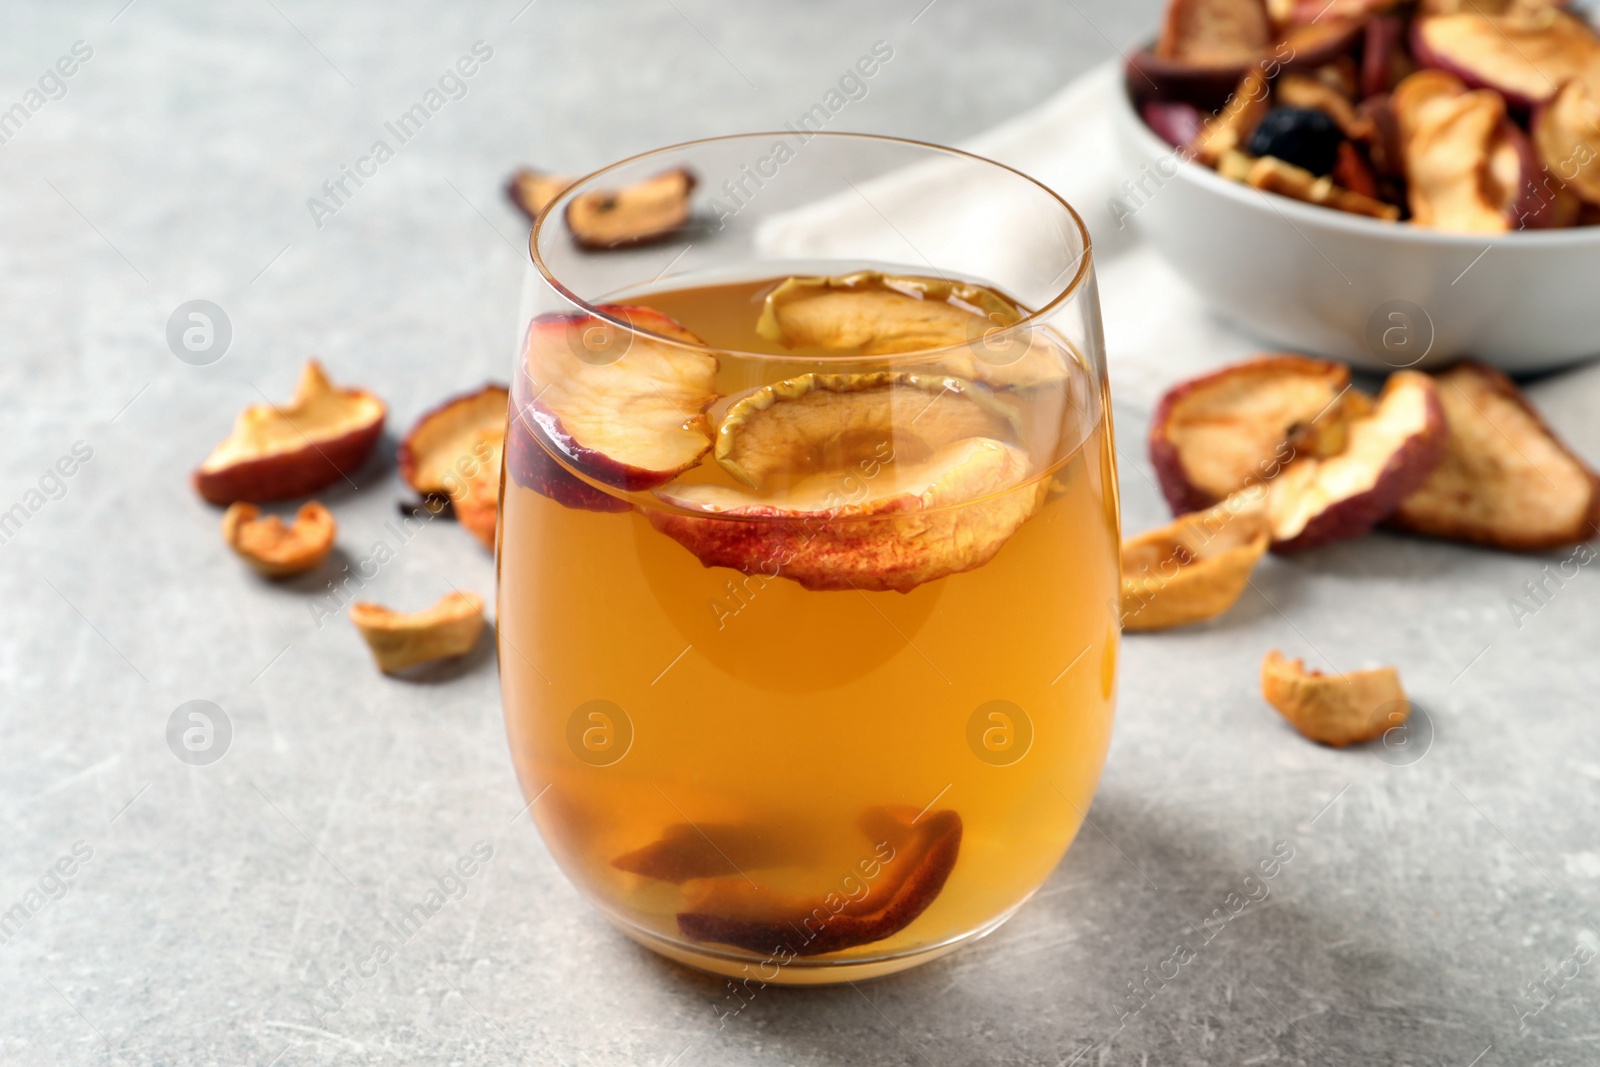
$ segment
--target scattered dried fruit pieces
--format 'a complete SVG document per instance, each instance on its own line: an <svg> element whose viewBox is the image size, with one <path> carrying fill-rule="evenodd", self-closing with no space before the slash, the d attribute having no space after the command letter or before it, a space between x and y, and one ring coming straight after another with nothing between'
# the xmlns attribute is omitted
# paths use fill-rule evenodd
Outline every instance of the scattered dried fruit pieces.
<svg viewBox="0 0 1600 1067"><path fill-rule="evenodd" d="M237 501L226 510L221 523L222 537L229 547L259 573L271 578L288 577L315 569L329 556L335 543L337 527L332 514L321 503L311 502L301 505L291 525L286 523L277 515L262 516L258 505Z"/></svg>
<svg viewBox="0 0 1600 1067"><path fill-rule="evenodd" d="M1287 660L1276 649L1267 654L1262 666L1262 690L1264 698L1305 737L1336 748L1373 740L1406 721L1411 708L1395 668L1389 667L1332 675L1306 669L1302 660Z"/></svg>
<svg viewBox="0 0 1600 1067"><path fill-rule="evenodd" d="M1342 364L1294 355L1263 356L1177 384L1161 398L1152 420L1149 442L1150 456L1164 494L1175 515L1211 507L1239 490L1268 481L1297 454L1330 455L1344 448L1345 398L1349 396L1349 369Z"/></svg>
<svg viewBox="0 0 1600 1067"><path fill-rule="evenodd" d="M958 859L963 827L959 814L949 809L919 815L911 808L889 807L868 812L860 823L872 849L840 888L815 899L778 894L738 877L712 878L689 887L684 910L677 915L680 931L691 940L725 944L764 954L786 951L793 957L811 957L876 943L899 933L917 919L938 897Z"/></svg>
<svg viewBox="0 0 1600 1067"><path fill-rule="evenodd" d="M567 176L551 174L522 167L513 173L506 186L507 196L531 221L535 220L541 211L571 185L574 179Z"/></svg>
<svg viewBox="0 0 1600 1067"><path fill-rule="evenodd" d="M690 218L690 198L696 183L696 176L687 169L680 168L663 172L645 180L613 190L593 190L574 197L567 205L565 215L567 225L577 243L584 248L603 250L637 245L666 238L683 226Z"/></svg>
<svg viewBox="0 0 1600 1067"><path fill-rule="evenodd" d="M1391 513L1403 498L1423 483L1441 460L1445 441L1444 414L1434 380L1416 371L1400 371L1390 376L1371 413L1349 420L1345 448L1326 458L1307 455L1288 464L1268 485L1267 508L1275 552L1297 551L1364 535Z"/></svg>
<svg viewBox="0 0 1600 1067"><path fill-rule="evenodd" d="M424 497L440 495L448 498L460 523L490 549L494 548L498 494L507 419L508 389L493 382L472 393L455 396L419 418L400 445L398 458L401 476Z"/></svg>
<svg viewBox="0 0 1600 1067"><path fill-rule="evenodd" d="M485 625L483 598L473 593L455 591L447 594L430 608L412 613L400 613L374 603L358 602L350 605L349 616L369 646L380 671L394 673L419 664L466 654L475 645Z"/></svg>
<svg viewBox="0 0 1600 1067"><path fill-rule="evenodd" d="M1495 369L1476 363L1462 363L1438 376L1439 394L1447 424L1443 459L1424 483L1402 500L1389 522L1397 528L1429 536L1474 542L1508 550L1531 551L1561 547L1595 537L1600 519L1600 479L1554 435L1515 384Z"/></svg>
<svg viewBox="0 0 1600 1067"><path fill-rule="evenodd" d="M696 347L698 339L662 313L643 307L604 305L598 311L632 326L630 330L598 317L580 314L541 315L529 327L523 370L534 395L515 413L526 429L576 469L606 485L634 492L658 487L699 462L711 447L711 429L704 413L716 399L717 359Z"/></svg>
<svg viewBox="0 0 1600 1067"><path fill-rule="evenodd" d="M219 505L240 501L265 502L314 494L360 467L378 440L386 414L383 402L366 390L335 388L315 359L304 366L291 403L281 407L268 404L252 405L240 413L229 436L215 448L192 476L194 487L205 500Z"/></svg>
<svg viewBox="0 0 1600 1067"><path fill-rule="evenodd" d="M1264 509L1259 498L1253 501L1243 493L1203 512L1190 514L1165 527L1136 536L1123 542L1121 599L1123 630L1133 632L1160 630L1202 621L1222 614L1234 604L1248 584L1252 570L1267 550L1271 539Z"/></svg>

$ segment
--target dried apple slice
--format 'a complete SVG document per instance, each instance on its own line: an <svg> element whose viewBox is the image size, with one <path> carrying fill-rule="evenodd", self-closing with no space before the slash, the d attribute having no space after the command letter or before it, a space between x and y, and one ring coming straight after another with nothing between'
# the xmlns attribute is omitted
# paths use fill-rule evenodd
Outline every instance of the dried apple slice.
<svg viewBox="0 0 1600 1067"><path fill-rule="evenodd" d="M804 861L810 852L803 840L797 844L793 828L745 824L681 823L667 827L659 839L612 860L612 867L656 880L679 884L695 879L736 876L741 873Z"/></svg>
<svg viewBox="0 0 1600 1067"><path fill-rule="evenodd" d="M399 446L398 459L401 476L424 497L443 495L449 499L459 522L491 550L494 546L499 486L507 418L508 388L491 383L474 392L453 397L418 419Z"/></svg>
<svg viewBox="0 0 1600 1067"><path fill-rule="evenodd" d="M506 185L506 194L513 204L525 214L530 221L536 220L539 213L575 180L571 177L543 172L526 168L519 168L509 178Z"/></svg>
<svg viewBox="0 0 1600 1067"><path fill-rule="evenodd" d="M606 305L597 309L605 316L632 324L628 331L603 318L580 314L554 314L537 317L530 325L524 359L525 388L532 394L518 404L517 420L542 443L577 470L603 484L630 491L647 490L663 484L700 461L711 448L711 431L705 412L716 399L717 359L696 347L699 340L666 315L645 307ZM529 465L537 461L531 454L518 456Z"/></svg>
<svg viewBox="0 0 1600 1067"><path fill-rule="evenodd" d="M1499 16L1475 12L1418 18L1413 25L1412 50L1421 65L1451 72L1472 87L1495 90L1517 107L1532 107L1550 100L1562 85L1600 64L1600 37L1583 21L1553 8L1521 10Z"/></svg>
<svg viewBox="0 0 1600 1067"><path fill-rule="evenodd" d="M1600 60L1590 77L1571 81L1536 115L1533 124L1534 141L1545 168L1569 189L1590 204L1600 204Z"/></svg>
<svg viewBox="0 0 1600 1067"><path fill-rule="evenodd" d="M386 673L394 673L422 663L466 654L475 645L485 624L483 598L473 593L454 591L444 596L430 608L415 613L400 613L374 603L357 601L349 609L350 618L368 645L380 670Z"/></svg>
<svg viewBox="0 0 1600 1067"><path fill-rule="evenodd" d="M331 513L320 503L308 502L300 507L292 524L287 525L276 515L262 516L258 505L237 501L226 510L221 525L223 539L231 549L262 575L273 578L287 577L315 569L329 556L335 543L337 525Z"/></svg>
<svg viewBox="0 0 1600 1067"><path fill-rule="evenodd" d="M1231 608L1248 584L1251 572L1269 547L1271 537L1262 500L1244 492L1204 512L1192 513L1169 525L1122 542L1121 612L1124 631L1139 632L1172 628L1216 617Z"/></svg>
<svg viewBox="0 0 1600 1067"><path fill-rule="evenodd" d="M637 245L666 238L681 228L690 218L690 197L697 183L695 175L687 169L677 168L615 190L594 190L577 196L568 203L565 213L566 223L576 242L585 249L604 250Z"/></svg>
<svg viewBox="0 0 1600 1067"><path fill-rule="evenodd" d="M1396 90L1395 103L1400 126L1410 208L1416 225L1452 232L1497 233L1511 229L1510 206L1495 185L1496 147L1505 142L1506 113L1504 98L1490 90L1456 91L1448 75L1419 71ZM1513 158L1510 164L1520 172L1520 158Z"/></svg>
<svg viewBox="0 0 1600 1067"><path fill-rule="evenodd" d="M1429 376L1413 371L1398 371L1390 377L1370 413L1349 421L1345 448L1326 458L1308 456L1295 460L1268 484L1267 510L1276 552L1292 552L1361 536L1387 517L1404 497L1426 481L1444 454L1445 423L1437 386Z"/></svg>
<svg viewBox="0 0 1600 1067"><path fill-rule="evenodd" d="M1394 527L1429 536L1472 542L1509 550L1532 551L1562 547L1594 537L1600 520L1600 480L1546 425L1521 391L1501 372L1478 363L1461 363L1437 378L1447 429L1443 459L1422 486L1403 498L1388 522Z"/></svg>
<svg viewBox="0 0 1600 1067"><path fill-rule="evenodd" d="M1158 57L1208 65L1247 63L1273 43L1273 29L1263 0L1170 0L1160 36L1153 51Z"/></svg>
<svg viewBox="0 0 1600 1067"><path fill-rule="evenodd" d="M1207 119L1198 108L1184 101L1172 101L1150 100L1140 105L1140 115L1146 125L1173 148L1186 148L1200 135Z"/></svg>
<svg viewBox="0 0 1600 1067"><path fill-rule="evenodd" d="M1373 740L1407 721L1411 708L1395 668L1389 667L1331 675L1305 668L1303 660L1287 660L1275 649L1266 656L1262 668L1262 689L1264 698L1305 737L1325 745L1341 747Z"/></svg>
<svg viewBox="0 0 1600 1067"><path fill-rule="evenodd" d="M1311 109L1323 112L1336 124L1346 137L1356 140L1368 140L1372 135L1372 121L1370 117L1360 114L1349 97L1322 78L1307 74L1289 72L1282 75L1274 85L1276 106Z"/></svg>
<svg viewBox="0 0 1600 1067"><path fill-rule="evenodd" d="M860 825L871 847L842 888L814 899L773 892L738 876L704 880L691 887L677 919L681 932L692 940L730 945L763 954L786 952L793 957L812 957L883 941L910 926L938 898L959 857L963 825L958 812L945 810L918 815L912 808L889 807L868 812Z"/></svg>
<svg viewBox="0 0 1600 1067"><path fill-rule="evenodd" d="M1343 448L1344 400L1349 394L1349 369L1342 364L1291 355L1258 357L1178 384L1164 393L1153 415L1149 440L1150 457L1164 494L1175 515L1209 508L1241 489L1267 481L1302 450L1325 456Z"/></svg>
<svg viewBox="0 0 1600 1067"><path fill-rule="evenodd" d="M329 380L315 359L306 362L290 404L281 407L268 404L251 405L239 414L228 437L215 448L191 477L198 494L211 503L228 504L238 501L264 502L313 494L362 466L379 438L385 417L385 404L366 390L336 388Z"/></svg>
<svg viewBox="0 0 1600 1067"><path fill-rule="evenodd" d="M1398 207L1337 185L1331 177L1319 177L1311 172L1273 157L1262 157L1251 163L1243 178L1245 183L1260 190L1362 216L1393 222L1399 220L1400 212Z"/></svg>
<svg viewBox="0 0 1600 1067"><path fill-rule="evenodd" d="M1207 165L1215 167L1224 154L1238 150L1248 142L1263 118L1271 108L1271 95L1266 77L1258 70L1251 70L1242 80L1226 106L1209 119L1192 143L1196 158Z"/></svg>

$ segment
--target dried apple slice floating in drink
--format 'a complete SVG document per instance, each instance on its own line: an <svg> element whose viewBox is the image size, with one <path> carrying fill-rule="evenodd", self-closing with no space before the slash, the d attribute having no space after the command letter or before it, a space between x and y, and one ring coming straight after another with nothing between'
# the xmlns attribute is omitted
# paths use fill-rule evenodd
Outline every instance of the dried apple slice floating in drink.
<svg viewBox="0 0 1600 1067"><path fill-rule="evenodd" d="M1596 61L1594 73L1589 78L1572 80L1536 115L1533 124L1534 140L1545 168L1569 189L1590 204L1600 204L1600 61Z"/></svg>
<svg viewBox="0 0 1600 1067"><path fill-rule="evenodd" d="M713 443L705 412L715 400L716 358L695 347L700 341L669 317L650 308L608 304L597 309L608 318L579 314L541 315L530 324L521 375L514 390L510 470L517 483L575 507L606 511L628 506L574 476L544 449L595 481L629 492L658 487L701 461ZM630 323L632 331L609 319Z"/></svg>
<svg viewBox="0 0 1600 1067"><path fill-rule="evenodd" d="M313 570L325 560L334 547L337 525L332 515L321 503L311 502L301 505L291 525L286 524L276 515L262 516L259 506L238 501L228 508L221 523L222 535L229 547L259 573L269 578L282 578Z"/></svg>
<svg viewBox="0 0 1600 1067"><path fill-rule="evenodd" d="M1305 668L1303 660L1289 661L1275 650L1268 654L1262 665L1262 689L1264 698L1305 737L1329 746L1341 747L1373 740L1406 722L1411 708L1395 668L1388 667L1331 675Z"/></svg>
<svg viewBox="0 0 1600 1067"><path fill-rule="evenodd" d="M959 857L963 825L958 812L945 810L918 815L914 809L899 806L872 810L860 820L864 838L862 859L841 878L840 884L812 899L766 890L739 876L708 879L691 885L677 919L681 932L692 940L730 945L758 953L808 957L837 952L886 940L911 925L939 896Z"/></svg>
<svg viewBox="0 0 1600 1067"><path fill-rule="evenodd" d="M367 390L335 388L316 360L307 361L289 405L255 404L240 413L229 436L216 447L191 477L195 488L204 499L218 505L240 501L263 502L309 495L327 487L362 466L379 438L385 417L385 404Z"/></svg>
<svg viewBox="0 0 1600 1067"><path fill-rule="evenodd" d="M1007 332L1026 316L1016 304L988 287L943 278L889 275L872 270L841 276L790 277L766 296L756 329L762 337L791 349L819 349L829 353L875 356L966 346L968 350L939 358L940 371L997 387L1024 387L1063 380L1067 373L1062 352L1036 331Z"/></svg>
<svg viewBox="0 0 1600 1067"><path fill-rule="evenodd" d="M1498 370L1476 363L1462 363L1438 377L1439 392L1448 427L1443 459L1421 486L1402 499L1388 524L1418 534L1479 543L1502 549L1532 551L1561 547L1593 538L1600 523L1600 479L1554 435L1516 386Z"/></svg>
<svg viewBox="0 0 1600 1067"><path fill-rule="evenodd" d="M742 824L680 823L668 827L657 840L614 859L611 864L618 869L652 879L679 884L695 879L738 876L740 872L757 871L776 866L801 862L809 858L810 850L805 841L797 841L793 827Z"/></svg>
<svg viewBox="0 0 1600 1067"><path fill-rule="evenodd" d="M573 178L522 168L514 172L507 182L505 189L507 195L514 205L526 215L530 221L535 220L540 212L573 182Z"/></svg>
<svg viewBox="0 0 1600 1067"><path fill-rule="evenodd" d="M1231 608L1248 584L1252 570L1266 552L1272 540L1260 494L1254 498L1243 492L1208 510L1187 515L1168 526L1125 540L1122 546L1121 612L1124 631L1139 632L1172 628L1216 617Z"/></svg>
<svg viewBox="0 0 1600 1067"><path fill-rule="evenodd" d="M1153 416L1149 442L1150 457L1166 499L1176 515L1205 509L1246 487L1267 481L1298 454L1329 455L1343 448L1346 417L1344 402L1349 395L1349 369L1342 364L1292 355L1259 357L1179 384L1163 395Z"/></svg>
<svg viewBox="0 0 1600 1067"><path fill-rule="evenodd" d="M566 224L578 245L593 250L604 250L637 245L666 238L683 226L690 218L690 197L697 182L695 175L687 169L679 168L663 172L645 180L613 190L595 190L578 195L569 202L565 211Z"/></svg>
<svg viewBox="0 0 1600 1067"><path fill-rule="evenodd" d="M1045 483L1026 484L1032 471L1027 453L1009 443L1017 427L1008 409L977 386L955 379L881 373L862 375L808 375L759 390L731 406L718 436L717 459L750 488L676 483L657 490L658 497L680 511L649 511L649 521L697 556L703 564L793 580L811 590L908 591L924 583L979 567L989 561L1038 506Z"/></svg>
<svg viewBox="0 0 1600 1067"><path fill-rule="evenodd" d="M1418 18L1413 25L1412 47L1419 64L1453 73L1472 87L1494 90L1518 107L1532 107L1550 100L1562 85L1583 75L1600 62L1600 37L1583 21L1553 8L1521 10L1498 16L1475 12Z"/></svg>
<svg viewBox="0 0 1600 1067"><path fill-rule="evenodd" d="M1444 415L1434 379L1418 372L1402 371L1392 374L1370 413L1350 420L1344 449L1326 458L1307 456L1293 461L1268 483L1267 509L1276 552L1297 551L1364 535L1392 512L1402 499L1428 479L1443 454L1445 437Z"/></svg>
<svg viewBox="0 0 1600 1067"><path fill-rule="evenodd" d="M502 385L488 384L478 391L453 398L422 416L406 435L399 448L398 457L401 476L424 497L447 496L460 523L491 550L494 546L498 493L507 417L508 389Z"/></svg>

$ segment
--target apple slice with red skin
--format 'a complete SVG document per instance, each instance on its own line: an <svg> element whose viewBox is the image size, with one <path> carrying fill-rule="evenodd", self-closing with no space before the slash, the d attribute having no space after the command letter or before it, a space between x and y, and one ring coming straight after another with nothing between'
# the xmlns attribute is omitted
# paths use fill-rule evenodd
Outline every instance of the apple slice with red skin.
<svg viewBox="0 0 1600 1067"><path fill-rule="evenodd" d="M1528 109L1549 101L1563 84L1600 65L1600 37L1583 21L1553 8L1547 10L1499 15L1468 13L1417 18L1412 28L1412 51L1420 65L1453 73L1470 86L1498 91L1514 107Z"/></svg>
<svg viewBox="0 0 1600 1067"><path fill-rule="evenodd" d="M1553 433L1521 391L1502 372L1481 364L1465 361L1437 376L1447 430L1443 458L1425 482L1401 500L1388 525L1427 536L1471 542L1513 551L1538 551L1558 548L1591 539L1600 524L1600 478Z"/></svg>
<svg viewBox="0 0 1600 1067"><path fill-rule="evenodd" d="M1267 48L1273 41L1273 27L1263 0L1170 0L1154 53L1158 58L1183 61L1198 65L1217 66L1248 63Z"/></svg>
<svg viewBox="0 0 1600 1067"><path fill-rule="evenodd" d="M1588 77L1574 79L1563 87L1550 102L1535 114L1532 124L1534 139L1540 159L1549 172L1568 189L1589 204L1600 205L1600 61Z"/></svg>
<svg viewBox="0 0 1600 1067"><path fill-rule="evenodd" d="M1406 24L1402 17L1383 15L1369 19L1364 27L1360 84L1363 99L1391 91L1398 82L1408 60L1405 51Z"/></svg>
<svg viewBox="0 0 1600 1067"><path fill-rule="evenodd" d="M1410 76L1397 88L1393 99L1399 126L1412 218L1416 225L1452 232L1499 233L1512 229L1511 213L1522 194L1517 181L1522 164L1515 145L1505 134L1507 123L1504 98L1492 90L1469 90L1451 74L1428 69ZM1497 177L1512 184L1514 190L1508 196L1497 184ZM1499 171L1494 170L1496 148L1501 150Z"/></svg>
<svg viewBox="0 0 1600 1067"><path fill-rule="evenodd" d="M598 189L577 195L568 202L565 212L566 223L575 241L583 248L601 250L629 247L664 239L679 230L690 218L690 197L697 183L696 176L686 168L676 168L615 190Z"/></svg>
<svg viewBox="0 0 1600 1067"><path fill-rule="evenodd" d="M711 431L705 412L716 399L717 359L701 349L699 340L668 316L647 307L602 304L597 315L559 313L539 316L529 326L522 370L513 387L511 469L516 482L572 506L598 510L625 510L626 501L600 502L605 492L574 476L562 463L605 485L629 492L658 487L699 462L711 448Z"/></svg>
<svg viewBox="0 0 1600 1067"><path fill-rule="evenodd" d="M420 417L402 441L397 454L401 476L424 497L448 496L459 523L490 549L494 550L500 481L509 394L505 386L491 383L474 392L453 397Z"/></svg>
<svg viewBox="0 0 1600 1067"><path fill-rule="evenodd" d="M963 826L961 817L953 810L919 813L912 808L895 806L868 811L860 822L870 845L856 869L847 871L836 889L814 899L767 890L741 876L698 881L686 894L685 910L676 915L681 932L694 941L727 944L782 960L823 955L885 940L912 924L939 896L959 857Z"/></svg>
<svg viewBox="0 0 1600 1067"><path fill-rule="evenodd" d="M383 402L366 390L334 387L316 360L307 361L289 405L255 404L240 413L229 436L216 447L191 477L195 488L210 503L265 502L314 494L346 476L364 464L381 434L386 412Z"/></svg>
<svg viewBox="0 0 1600 1067"><path fill-rule="evenodd" d="M1284 554L1363 536L1396 509L1403 498L1424 483L1442 459L1445 446L1445 418L1434 379L1415 371L1398 371L1390 377L1370 413L1350 420L1345 448L1329 457L1306 456L1291 463L1267 485L1267 508L1274 550Z"/></svg>
<svg viewBox="0 0 1600 1067"><path fill-rule="evenodd" d="M717 459L728 472L752 489L712 483L672 483L656 493L672 510L650 509L648 520L710 567L723 566L770 578L786 578L812 590L910 591L917 586L987 564L1038 507L1046 482L1028 480L1033 470L1027 454L1004 439L1016 433L1014 415L980 388L958 379L881 373L861 375L807 375L760 389L731 406L718 433Z"/></svg>
<svg viewBox="0 0 1600 1067"><path fill-rule="evenodd" d="M1342 364L1288 354L1256 358L1176 385L1161 398L1152 420L1149 441L1150 457L1163 492L1175 515L1207 509L1239 491L1266 482L1304 449L1326 455L1343 448L1344 400L1350 385L1349 369Z"/></svg>
<svg viewBox="0 0 1600 1067"><path fill-rule="evenodd" d="M527 168L520 168L511 175L505 187L508 198L532 223L547 205L553 201L575 180L571 177L543 172Z"/></svg>

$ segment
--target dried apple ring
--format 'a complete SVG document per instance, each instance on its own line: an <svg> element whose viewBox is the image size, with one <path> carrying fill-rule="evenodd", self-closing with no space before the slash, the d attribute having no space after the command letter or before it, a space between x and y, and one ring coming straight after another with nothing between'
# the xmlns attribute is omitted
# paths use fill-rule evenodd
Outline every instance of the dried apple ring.
<svg viewBox="0 0 1600 1067"><path fill-rule="evenodd" d="M1306 738L1335 747L1371 741L1405 722L1411 709L1395 668L1389 667L1332 675L1306 669L1302 660L1287 660L1275 649L1266 656L1262 668L1263 697Z"/></svg>
<svg viewBox="0 0 1600 1067"><path fill-rule="evenodd" d="M463 655L476 644L485 624L483 598L473 593L456 591L445 595L430 608L411 613L400 613L374 603L358 602L351 605L350 617L369 647L379 668L385 673L393 673L426 662Z"/></svg>
<svg viewBox="0 0 1600 1067"><path fill-rule="evenodd" d="M461 524L492 551L494 547L499 486L507 418L508 388L491 383L472 393L456 396L419 418L400 445L398 456L400 472L408 484L425 496L447 495Z"/></svg>
<svg viewBox="0 0 1600 1067"><path fill-rule="evenodd" d="M327 558L334 546L337 526L332 514L320 503L310 502L301 506L292 524L286 524L276 515L262 516L260 507L239 501L228 508L221 522L222 535L226 543L253 568L267 577L278 578L291 576L313 570Z"/></svg>

